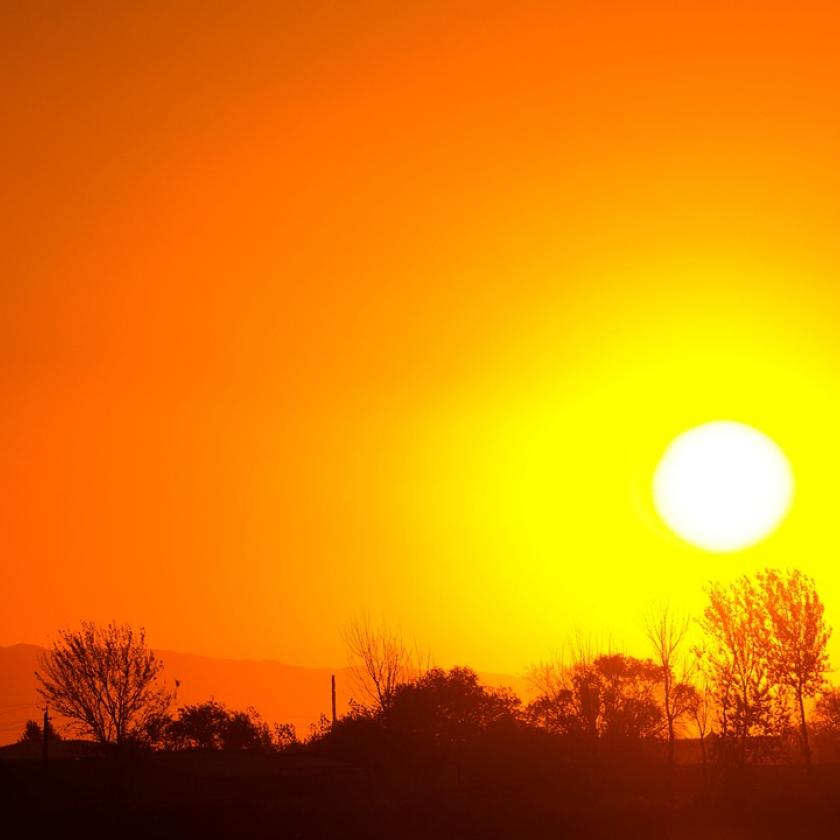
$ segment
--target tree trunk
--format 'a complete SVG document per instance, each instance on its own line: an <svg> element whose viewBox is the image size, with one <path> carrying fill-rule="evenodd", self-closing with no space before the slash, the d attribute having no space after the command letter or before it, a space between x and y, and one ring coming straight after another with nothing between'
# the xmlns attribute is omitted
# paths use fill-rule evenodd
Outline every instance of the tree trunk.
<svg viewBox="0 0 840 840"><path fill-rule="evenodd" d="M800 714L800 727L801 743L805 764L809 771L811 767L811 755L804 706L804 701L802 691L798 690L798 702Z"/></svg>
<svg viewBox="0 0 840 840"><path fill-rule="evenodd" d="M668 740L668 764L672 767L674 763L674 755L675 751L674 740L674 715L672 711L671 682L671 676L670 665L667 660L663 664L663 704L666 717Z"/></svg>
<svg viewBox="0 0 840 840"><path fill-rule="evenodd" d="M675 761L675 735L672 715L668 714L668 759L669 765L674 765Z"/></svg>
<svg viewBox="0 0 840 840"><path fill-rule="evenodd" d="M749 699L747 686L744 684L742 692L743 707L742 711L741 732L740 757L740 763L742 766L746 764L747 740L749 732Z"/></svg>

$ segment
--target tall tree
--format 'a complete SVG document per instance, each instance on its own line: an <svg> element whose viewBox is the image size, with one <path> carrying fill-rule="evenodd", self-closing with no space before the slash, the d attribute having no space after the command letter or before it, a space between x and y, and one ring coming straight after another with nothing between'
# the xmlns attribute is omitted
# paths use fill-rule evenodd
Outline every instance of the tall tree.
<svg viewBox="0 0 840 840"><path fill-rule="evenodd" d="M768 631L761 592L750 578L744 576L725 587L717 582L708 587L709 602L704 611L701 625L710 640L705 650L708 661L707 672L715 684L715 690L722 708L722 735L736 735L739 741L738 757L741 763L746 762L748 737L755 734L772 734L779 731L784 719L784 712L768 660Z"/></svg>
<svg viewBox="0 0 840 840"><path fill-rule="evenodd" d="M92 737L100 743L121 745L134 738L141 737L150 721L166 712L174 696L158 679L164 663L146 645L144 630L135 631L130 626L112 623L102 628L91 622L83 622L79 630L61 630L58 640L41 656L36 676L40 684L38 691L54 710L68 719L71 726L81 733Z"/></svg>
<svg viewBox="0 0 840 840"><path fill-rule="evenodd" d="M651 608L645 622L645 632L653 651L653 659L660 671L662 704L665 720L668 743L668 759L670 764L674 764L676 729L677 721L689 711L693 697L688 685L688 674L682 655L682 649L689 627L688 618L678 618L667 604Z"/></svg>
<svg viewBox="0 0 840 840"><path fill-rule="evenodd" d="M756 575L762 599L762 606L768 626L768 658L772 675L780 684L789 688L793 693L799 718L800 739L805 765L811 766L811 754L805 708L805 700L814 697L824 685L826 672L829 667L827 644L832 631L824 622L824 607L816 591L813 580L797 569L783 573L776 570L768 569Z"/></svg>

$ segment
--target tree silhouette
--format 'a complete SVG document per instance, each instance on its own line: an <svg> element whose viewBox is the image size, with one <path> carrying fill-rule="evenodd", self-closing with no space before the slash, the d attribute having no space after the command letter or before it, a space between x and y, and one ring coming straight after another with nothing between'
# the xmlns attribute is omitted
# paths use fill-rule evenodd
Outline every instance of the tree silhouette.
<svg viewBox="0 0 840 840"><path fill-rule="evenodd" d="M686 668L681 659L681 651L689 626L688 618L677 619L668 605L662 605L651 609L645 621L645 632L653 650L653 659L660 671L662 705L667 733L668 745L668 759L670 764L674 764L676 729L676 725L680 718L687 714L696 698L690 687ZM677 667L681 670L680 678L676 676Z"/></svg>
<svg viewBox="0 0 840 840"><path fill-rule="evenodd" d="M515 719L520 703L519 698L507 689L491 689L481 685L475 672L468 668L456 667L447 672L436 667L415 680L398 687L387 710L382 713L388 726L406 733L412 733L439 743L453 743L466 741L492 726Z"/></svg>
<svg viewBox="0 0 840 840"><path fill-rule="evenodd" d="M483 686L472 669L457 667L447 671L435 667L417 678L397 687L386 709L355 706L334 725L314 729L306 747L361 762L369 767L387 767L396 772L410 772L413 783L422 776L458 769L467 754L516 737L522 727L519 715L520 699L508 689L496 689Z"/></svg>
<svg viewBox="0 0 840 840"><path fill-rule="evenodd" d="M60 631L58 640L40 658L36 676L40 684L38 691L51 707L70 721L70 725L82 734L90 735L102 745L124 745L127 741L142 737L150 720L165 713L174 696L158 679L163 664L146 645L144 630L134 631L130 626L111 623L104 628L84 621L78 631Z"/></svg>
<svg viewBox="0 0 840 840"><path fill-rule="evenodd" d="M236 710L229 712L222 740L222 749L231 751L248 750L266 750L272 748L272 743L270 729L262 720L258 712L250 706L247 710Z"/></svg>
<svg viewBox="0 0 840 840"><path fill-rule="evenodd" d="M179 709L177 718L171 722L168 728L168 737L171 745L176 749L184 749L189 748L211 750L222 749L228 718L228 712L223 704L212 699L203 703L187 705Z"/></svg>
<svg viewBox="0 0 840 840"><path fill-rule="evenodd" d="M560 662L540 666L532 671L531 680L541 693L526 709L526 717L530 722L557 734L619 739L636 739L652 737L663 733L664 717L657 699L657 690L661 682L660 668L650 660L642 660L622 654L604 654L591 660L580 658L568 666Z"/></svg>
<svg viewBox="0 0 840 840"><path fill-rule="evenodd" d="M428 663L423 663L418 653L411 650L400 636L384 622L376 627L367 616L353 619L346 627L343 635L348 650L351 671L358 690L361 696L357 699L365 705L372 708L385 709L389 706L398 687L417 677L428 669Z"/></svg>
<svg viewBox="0 0 840 840"><path fill-rule="evenodd" d="M164 744L174 750L190 749L235 751L270 749L273 745L270 728L261 718L258 712L250 707L244 710L230 710L221 702L212 699L201 703L188 705L179 709L177 717L169 721L165 731ZM295 741L294 728L277 726L278 736L282 735L282 745L286 746Z"/></svg>
<svg viewBox="0 0 840 840"><path fill-rule="evenodd" d="M811 755L804 701L816 695L823 685L829 665L826 647L832 631L824 622L824 607L815 589L814 581L798 570L789 571L785 574L769 569L757 574L758 585L762 596L762 606L768 623L769 637L768 657L771 673L775 680L793 691L799 717L800 738L804 761L810 767Z"/></svg>
<svg viewBox="0 0 840 840"><path fill-rule="evenodd" d="M700 746L704 781L707 780L707 748L706 739L710 732L711 723L714 710L714 698L708 678L701 669L699 683L683 683L682 688L687 715L694 724L697 734Z"/></svg>
<svg viewBox="0 0 840 840"><path fill-rule="evenodd" d="M43 727L36 720L28 720L24 726L24 730L18 741L21 744L42 744L43 740ZM61 741L62 737L55 729L49 719L47 722L47 735L48 741L52 742Z"/></svg>
<svg viewBox="0 0 840 840"><path fill-rule="evenodd" d="M734 735L738 740L738 762L746 762L749 736L778 734L786 727L788 714L784 694L771 671L769 656L771 636L766 618L762 592L753 580L744 576L726 586L713 582L708 589L709 602L704 611L701 625L710 642L703 650L704 670L714 689L720 708L722 736Z"/></svg>
<svg viewBox="0 0 840 840"><path fill-rule="evenodd" d="M660 678L659 668L652 662L620 654L600 656L595 662L596 672L601 677L601 712L604 737L643 738L656 736L662 732L663 722L662 712L656 699L656 688Z"/></svg>
<svg viewBox="0 0 840 840"><path fill-rule="evenodd" d="M555 734L569 735L574 734L586 735L594 738L598 736L600 708L600 681L594 665L595 660L588 646L578 638L569 663L562 655L531 668L528 676L539 695L526 707L526 717L530 722Z"/></svg>
<svg viewBox="0 0 840 840"><path fill-rule="evenodd" d="M823 692L817 701L815 711L815 718L820 728L834 732L840 732L840 689L833 688Z"/></svg>
<svg viewBox="0 0 840 840"><path fill-rule="evenodd" d="M298 744L299 743L295 726L287 723L275 723L273 727L272 736L272 741L277 749L283 750Z"/></svg>

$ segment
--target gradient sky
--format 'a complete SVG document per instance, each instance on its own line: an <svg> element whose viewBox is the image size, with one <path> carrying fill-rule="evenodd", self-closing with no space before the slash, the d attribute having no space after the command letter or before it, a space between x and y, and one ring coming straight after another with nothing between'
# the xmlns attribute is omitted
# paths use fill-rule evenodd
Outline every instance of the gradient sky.
<svg viewBox="0 0 840 840"><path fill-rule="evenodd" d="M144 623L155 645L201 653L320 665L344 661L339 627L360 611L387 618L447 663L514 672L547 655L578 629L642 653L640 618L655 598L697 613L704 582L771 565L799 567L816 578L831 621L840 625L840 329L840 7L829 2L326 2L5 2L0 6L3 189L0 260L0 557L3 593L0 643L49 641L56 628L86 618ZM649 483L659 455L676 433L720 417L751 423L773 437L788 454L798 482L793 511L771 539L738 554L711 555L671 537L652 512Z"/></svg>

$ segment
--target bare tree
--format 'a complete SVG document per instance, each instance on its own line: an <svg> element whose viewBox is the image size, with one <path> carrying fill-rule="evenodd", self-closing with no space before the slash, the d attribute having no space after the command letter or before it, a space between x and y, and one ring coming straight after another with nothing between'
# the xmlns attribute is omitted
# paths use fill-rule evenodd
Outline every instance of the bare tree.
<svg viewBox="0 0 840 840"><path fill-rule="evenodd" d="M785 574L769 569L758 574L757 578L769 631L769 659L772 675L780 684L792 690L799 715L801 748L806 766L811 766L811 754L805 710L805 699L814 697L823 686L829 665L826 647L832 630L824 622L824 608L811 578L796 569Z"/></svg>
<svg viewBox="0 0 840 840"><path fill-rule="evenodd" d="M652 607L645 621L645 632L653 650L653 659L660 671L662 689L662 703L668 739L668 759L670 764L674 764L676 729L676 722L689 711L692 695L688 688L688 676L686 663L681 651L689 626L688 618L678 618L667 604ZM676 677L679 668L681 677Z"/></svg>
<svg viewBox="0 0 840 840"><path fill-rule="evenodd" d="M40 684L38 691L54 710L68 719L72 727L82 734L91 736L100 743L121 745L134 738L141 737L147 725L166 712L175 695L158 680L163 664L146 645L144 629L134 631L130 626L111 623L106 627L100 627L91 622L83 622L79 630L60 630L59 639L40 658L36 676Z"/></svg>
<svg viewBox="0 0 840 840"><path fill-rule="evenodd" d="M363 704L378 709L388 708L398 687L418 677L429 668L428 657L409 647L401 636L384 622L375 626L368 616L352 619L346 627L343 634L350 661L350 667Z"/></svg>
<svg viewBox="0 0 840 840"><path fill-rule="evenodd" d="M538 694L550 697L555 697L562 691L568 688L570 676L574 671L590 667L595 657L591 651L591 646L588 640L580 634L576 634L572 643L555 650L548 659L539 662L529 667L526 673L526 678Z"/></svg>

